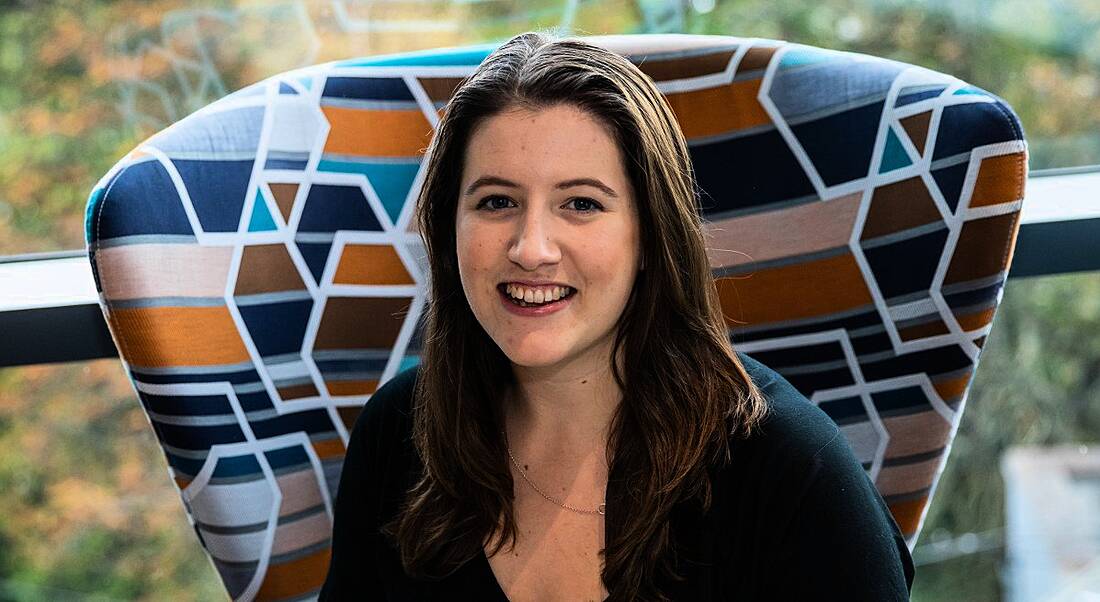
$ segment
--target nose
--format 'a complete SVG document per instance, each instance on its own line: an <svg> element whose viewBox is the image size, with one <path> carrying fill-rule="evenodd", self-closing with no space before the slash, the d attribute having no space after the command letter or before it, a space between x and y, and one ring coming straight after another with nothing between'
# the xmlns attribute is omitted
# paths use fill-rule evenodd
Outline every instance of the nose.
<svg viewBox="0 0 1100 602"><path fill-rule="evenodd" d="M557 234L552 216L536 208L529 208L516 223L516 227L508 252L508 258L514 263L529 271L533 271L543 265L548 265L560 262L561 254L557 241Z"/></svg>

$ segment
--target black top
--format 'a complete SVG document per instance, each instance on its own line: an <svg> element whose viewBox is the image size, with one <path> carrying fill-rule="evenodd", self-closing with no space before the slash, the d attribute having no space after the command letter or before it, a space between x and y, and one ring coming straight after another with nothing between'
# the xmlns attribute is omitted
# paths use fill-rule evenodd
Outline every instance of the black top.
<svg viewBox="0 0 1100 602"><path fill-rule="evenodd" d="M660 583L661 588L675 600L907 600L914 573L911 555L887 507L833 421L774 371L739 352L749 374L762 391L771 409L760 430L748 439L731 440L732 461L713 478L713 504L706 514L683 503L670 513L674 541L684 560L678 568L688 578L680 584ZM422 469L411 441L410 403L417 369L405 370L378 390L366 405L351 434L336 501L331 564L320 600L507 600L482 553L440 582L414 581L403 573L397 552L377 530L397 513L406 489ZM622 481L612 473L608 483L606 524L616 519L613 501Z"/></svg>

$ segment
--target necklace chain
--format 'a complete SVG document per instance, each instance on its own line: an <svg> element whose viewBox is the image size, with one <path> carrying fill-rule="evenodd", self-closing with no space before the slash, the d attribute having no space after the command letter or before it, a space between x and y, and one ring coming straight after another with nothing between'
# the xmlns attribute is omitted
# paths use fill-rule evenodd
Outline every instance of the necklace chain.
<svg viewBox="0 0 1100 602"><path fill-rule="evenodd" d="M605 503L600 503L595 510L577 508L567 504L547 494L532 481L516 460L510 448L506 442L506 448L511 461L523 479L538 493L547 500L565 509L572 511L576 513L592 515L605 515Z"/></svg>

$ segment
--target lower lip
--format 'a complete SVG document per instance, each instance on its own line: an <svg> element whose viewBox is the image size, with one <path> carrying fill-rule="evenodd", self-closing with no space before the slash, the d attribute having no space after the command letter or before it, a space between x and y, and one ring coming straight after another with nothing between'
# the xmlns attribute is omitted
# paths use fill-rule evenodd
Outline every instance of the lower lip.
<svg viewBox="0 0 1100 602"><path fill-rule="evenodd" d="M573 298L577 294L576 292L563 299L548 304L532 307L521 307L511 302L506 294L498 290L502 303L506 310L517 315L532 317L542 316L554 313L563 309L571 303Z"/></svg>

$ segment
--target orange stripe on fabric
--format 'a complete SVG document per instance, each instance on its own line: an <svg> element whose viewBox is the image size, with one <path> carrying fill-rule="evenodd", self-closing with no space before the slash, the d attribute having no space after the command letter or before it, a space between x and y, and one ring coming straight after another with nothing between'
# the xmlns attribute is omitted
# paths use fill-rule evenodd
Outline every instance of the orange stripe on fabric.
<svg viewBox="0 0 1100 602"><path fill-rule="evenodd" d="M1024 153L1012 154L985 158L981 163L969 207L975 207L1000 204L1020 200L1023 196L1023 191L1025 175L1025 160Z"/></svg>
<svg viewBox="0 0 1100 602"><path fill-rule="evenodd" d="M109 312L110 327L118 342L120 351L127 362L135 366L158 367L234 364L246 361L250 358L227 308L223 306L211 307L159 307L114 309Z"/></svg>
<svg viewBox="0 0 1100 602"><path fill-rule="evenodd" d="M686 138L690 139L726 133L771 124L771 120L757 99L761 81L756 79L736 82L712 88L672 94L665 96L675 113Z"/></svg>
<svg viewBox="0 0 1100 602"><path fill-rule="evenodd" d="M325 381L330 395L343 396L371 394L377 389L378 384L378 380L350 380L346 381Z"/></svg>
<svg viewBox="0 0 1100 602"><path fill-rule="evenodd" d="M871 304L872 299L856 262L850 253L814 261L754 272L744 277L716 279L716 285L729 326L736 326L738 320L753 325L825 315Z"/></svg>
<svg viewBox="0 0 1100 602"><path fill-rule="evenodd" d="M393 247L386 245L347 244L344 248L334 278L334 283L339 284L372 285L408 285L415 284Z"/></svg>
<svg viewBox="0 0 1100 602"><path fill-rule="evenodd" d="M306 593L320 588L325 580L331 555L331 548L326 548L322 550L287 563L269 566L263 582L256 597L257 600L276 600Z"/></svg>
<svg viewBox="0 0 1100 602"><path fill-rule="evenodd" d="M423 154L429 144L432 128L420 110L376 110L323 106L322 109L331 126L324 152L329 153L370 157L410 157Z"/></svg>
<svg viewBox="0 0 1100 602"><path fill-rule="evenodd" d="M933 387L943 400L948 401L959 398L966 390L970 382L972 372L963 376L948 380L941 381L933 383Z"/></svg>
<svg viewBox="0 0 1100 602"><path fill-rule="evenodd" d="M966 331L970 331L979 329L989 324L993 319L996 308L989 308L982 311L956 317L961 327Z"/></svg>
<svg viewBox="0 0 1100 602"><path fill-rule="evenodd" d="M889 505L890 510L902 534L907 537L915 533L919 525L921 515L928 500L927 495L920 498L908 501L894 503Z"/></svg>
<svg viewBox="0 0 1100 602"><path fill-rule="evenodd" d="M339 438L322 441L311 441L312 445L319 458L324 459L337 457L341 457L346 453L346 449Z"/></svg>

